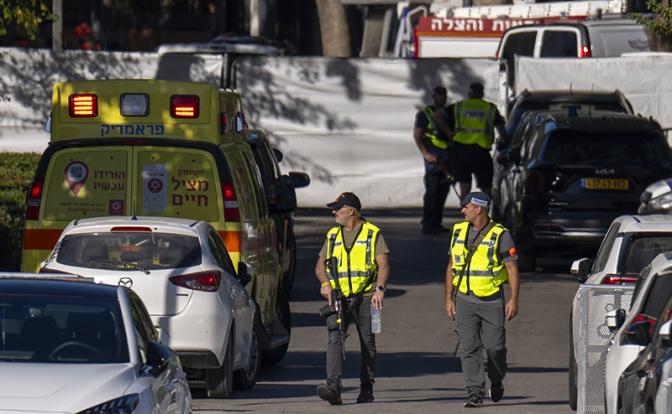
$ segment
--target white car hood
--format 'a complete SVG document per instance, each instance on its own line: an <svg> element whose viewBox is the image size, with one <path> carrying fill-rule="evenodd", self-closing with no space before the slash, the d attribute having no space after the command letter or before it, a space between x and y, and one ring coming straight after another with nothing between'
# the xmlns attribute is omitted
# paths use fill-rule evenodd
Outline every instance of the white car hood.
<svg viewBox="0 0 672 414"><path fill-rule="evenodd" d="M75 413L123 395L124 391L135 381L134 367L130 364L66 364L44 363L0 363L0 413L23 411L46 413Z"/></svg>

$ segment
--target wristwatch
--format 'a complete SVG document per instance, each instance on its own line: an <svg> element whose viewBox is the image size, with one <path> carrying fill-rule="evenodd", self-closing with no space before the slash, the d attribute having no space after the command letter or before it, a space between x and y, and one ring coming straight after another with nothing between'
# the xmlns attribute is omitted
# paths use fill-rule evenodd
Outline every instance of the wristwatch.
<svg viewBox="0 0 672 414"><path fill-rule="evenodd" d="M375 290L378 292L380 292L384 293L385 291L385 287L383 286L377 286Z"/></svg>

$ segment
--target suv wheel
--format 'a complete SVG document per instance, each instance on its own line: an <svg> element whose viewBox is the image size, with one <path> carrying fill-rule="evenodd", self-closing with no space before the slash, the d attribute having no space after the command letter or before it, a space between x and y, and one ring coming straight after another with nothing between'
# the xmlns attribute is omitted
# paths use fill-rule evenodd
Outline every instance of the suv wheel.
<svg viewBox="0 0 672 414"><path fill-rule="evenodd" d="M234 344L233 337L233 328L229 334L224 360L220 368L206 369L206 387L208 398L229 398L232 396L233 384L233 360L234 356L233 349Z"/></svg>

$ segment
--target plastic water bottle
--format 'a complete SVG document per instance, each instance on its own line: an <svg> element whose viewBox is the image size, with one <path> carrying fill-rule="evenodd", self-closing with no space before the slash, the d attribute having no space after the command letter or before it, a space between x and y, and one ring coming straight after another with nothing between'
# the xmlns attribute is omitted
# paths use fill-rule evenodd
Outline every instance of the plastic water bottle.
<svg viewBox="0 0 672 414"><path fill-rule="evenodd" d="M371 325L372 333L377 334L381 332L382 325L381 310L376 308L372 305L371 308Z"/></svg>

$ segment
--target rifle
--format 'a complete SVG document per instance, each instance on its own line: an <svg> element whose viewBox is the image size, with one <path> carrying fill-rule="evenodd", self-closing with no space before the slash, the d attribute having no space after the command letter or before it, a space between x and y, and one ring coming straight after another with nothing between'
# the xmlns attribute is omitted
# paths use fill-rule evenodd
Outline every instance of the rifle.
<svg viewBox="0 0 672 414"><path fill-rule="evenodd" d="M330 273L335 281L335 286L331 291L333 308L327 305L320 310L320 314L323 318L327 318L336 313L336 324L338 329L342 353L342 359L345 360L346 353L345 350L345 340L347 337L344 327L345 316L344 305L344 297L340 289L336 258L330 257L326 262L328 272Z"/></svg>

